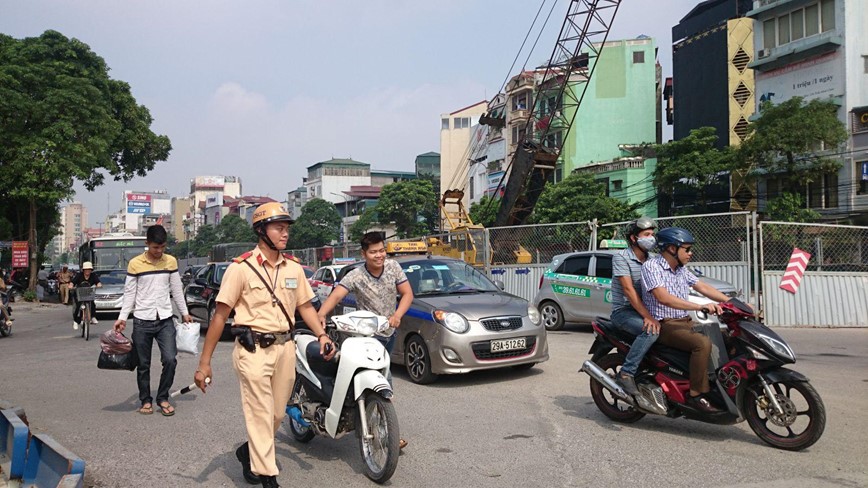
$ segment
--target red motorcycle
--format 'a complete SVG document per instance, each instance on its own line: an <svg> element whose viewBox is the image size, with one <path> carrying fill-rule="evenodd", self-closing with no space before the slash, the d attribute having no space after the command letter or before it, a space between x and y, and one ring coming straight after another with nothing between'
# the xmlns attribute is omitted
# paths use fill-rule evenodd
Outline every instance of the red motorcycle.
<svg viewBox="0 0 868 488"><path fill-rule="evenodd" d="M752 309L736 298L721 304L723 311L719 317L726 329L713 322L694 326L712 341L712 352L709 362L709 379L713 389L707 396L722 411L710 414L693 408L687 401L689 390L689 353L659 344L654 345L644 359L634 377L639 393L634 397L626 393L615 380L634 337L616 327L607 319L598 319L593 324L595 340L589 352L593 357L583 363L581 370L590 376L591 395L598 408L612 420L627 423L636 422L647 414L681 417L717 424L733 424L746 420L751 428L764 442L781 449L797 451L813 445L823 434L826 418L825 407L819 395L804 375L782 366L797 361L794 352L780 336L757 320Z"/></svg>

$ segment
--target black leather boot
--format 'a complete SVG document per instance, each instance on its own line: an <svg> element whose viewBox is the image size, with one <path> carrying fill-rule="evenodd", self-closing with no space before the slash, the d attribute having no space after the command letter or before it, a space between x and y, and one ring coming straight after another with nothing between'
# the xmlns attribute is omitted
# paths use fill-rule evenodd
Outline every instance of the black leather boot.
<svg viewBox="0 0 868 488"><path fill-rule="evenodd" d="M249 446L248 442L244 442L235 452L237 458L242 465L244 479L251 484L258 484L262 483L262 477L252 472L250 463Z"/></svg>
<svg viewBox="0 0 868 488"><path fill-rule="evenodd" d="M277 476L260 476L262 483L263 488L279 488L279 484L277 482Z"/></svg>

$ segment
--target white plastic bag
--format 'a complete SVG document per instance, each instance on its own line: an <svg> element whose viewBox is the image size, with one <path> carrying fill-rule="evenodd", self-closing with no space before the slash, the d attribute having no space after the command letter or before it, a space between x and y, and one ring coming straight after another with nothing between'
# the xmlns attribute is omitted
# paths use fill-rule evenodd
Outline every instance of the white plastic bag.
<svg viewBox="0 0 868 488"><path fill-rule="evenodd" d="M177 330L176 339L177 351L188 353L194 355L198 355L198 345L200 334L200 324L196 322L185 323L176 321L175 325Z"/></svg>

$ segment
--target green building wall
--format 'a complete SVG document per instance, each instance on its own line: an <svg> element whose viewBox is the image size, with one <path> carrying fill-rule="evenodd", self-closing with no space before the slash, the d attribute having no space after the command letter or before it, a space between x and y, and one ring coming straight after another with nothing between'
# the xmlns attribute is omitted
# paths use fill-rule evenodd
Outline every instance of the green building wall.
<svg viewBox="0 0 868 488"><path fill-rule="evenodd" d="M596 59L597 65L569 134L564 142L561 158L564 177L576 169L596 163L608 162L631 155L618 147L624 145L654 144L658 142L657 129L660 106L657 93L658 73L656 61L656 42L650 38L607 42L600 57ZM643 168L622 169L595 174L598 179L608 178L610 195L634 203L651 199L638 210L645 215L657 216L656 194L652 180L656 160L646 160ZM583 84L574 84L570 88L580 95ZM614 191L613 181L622 181L620 191Z"/></svg>

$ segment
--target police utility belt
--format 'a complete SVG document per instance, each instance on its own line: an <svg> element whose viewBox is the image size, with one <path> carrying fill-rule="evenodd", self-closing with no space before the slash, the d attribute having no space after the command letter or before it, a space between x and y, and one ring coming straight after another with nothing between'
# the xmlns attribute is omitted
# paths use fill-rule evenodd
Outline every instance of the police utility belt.
<svg viewBox="0 0 868 488"><path fill-rule="evenodd" d="M250 352L255 352L257 343L260 348L267 348L275 344L281 345L291 341L291 331L282 332L264 333L257 332L247 326L241 326L237 325L230 328L233 336L237 338L238 343L243 347Z"/></svg>

